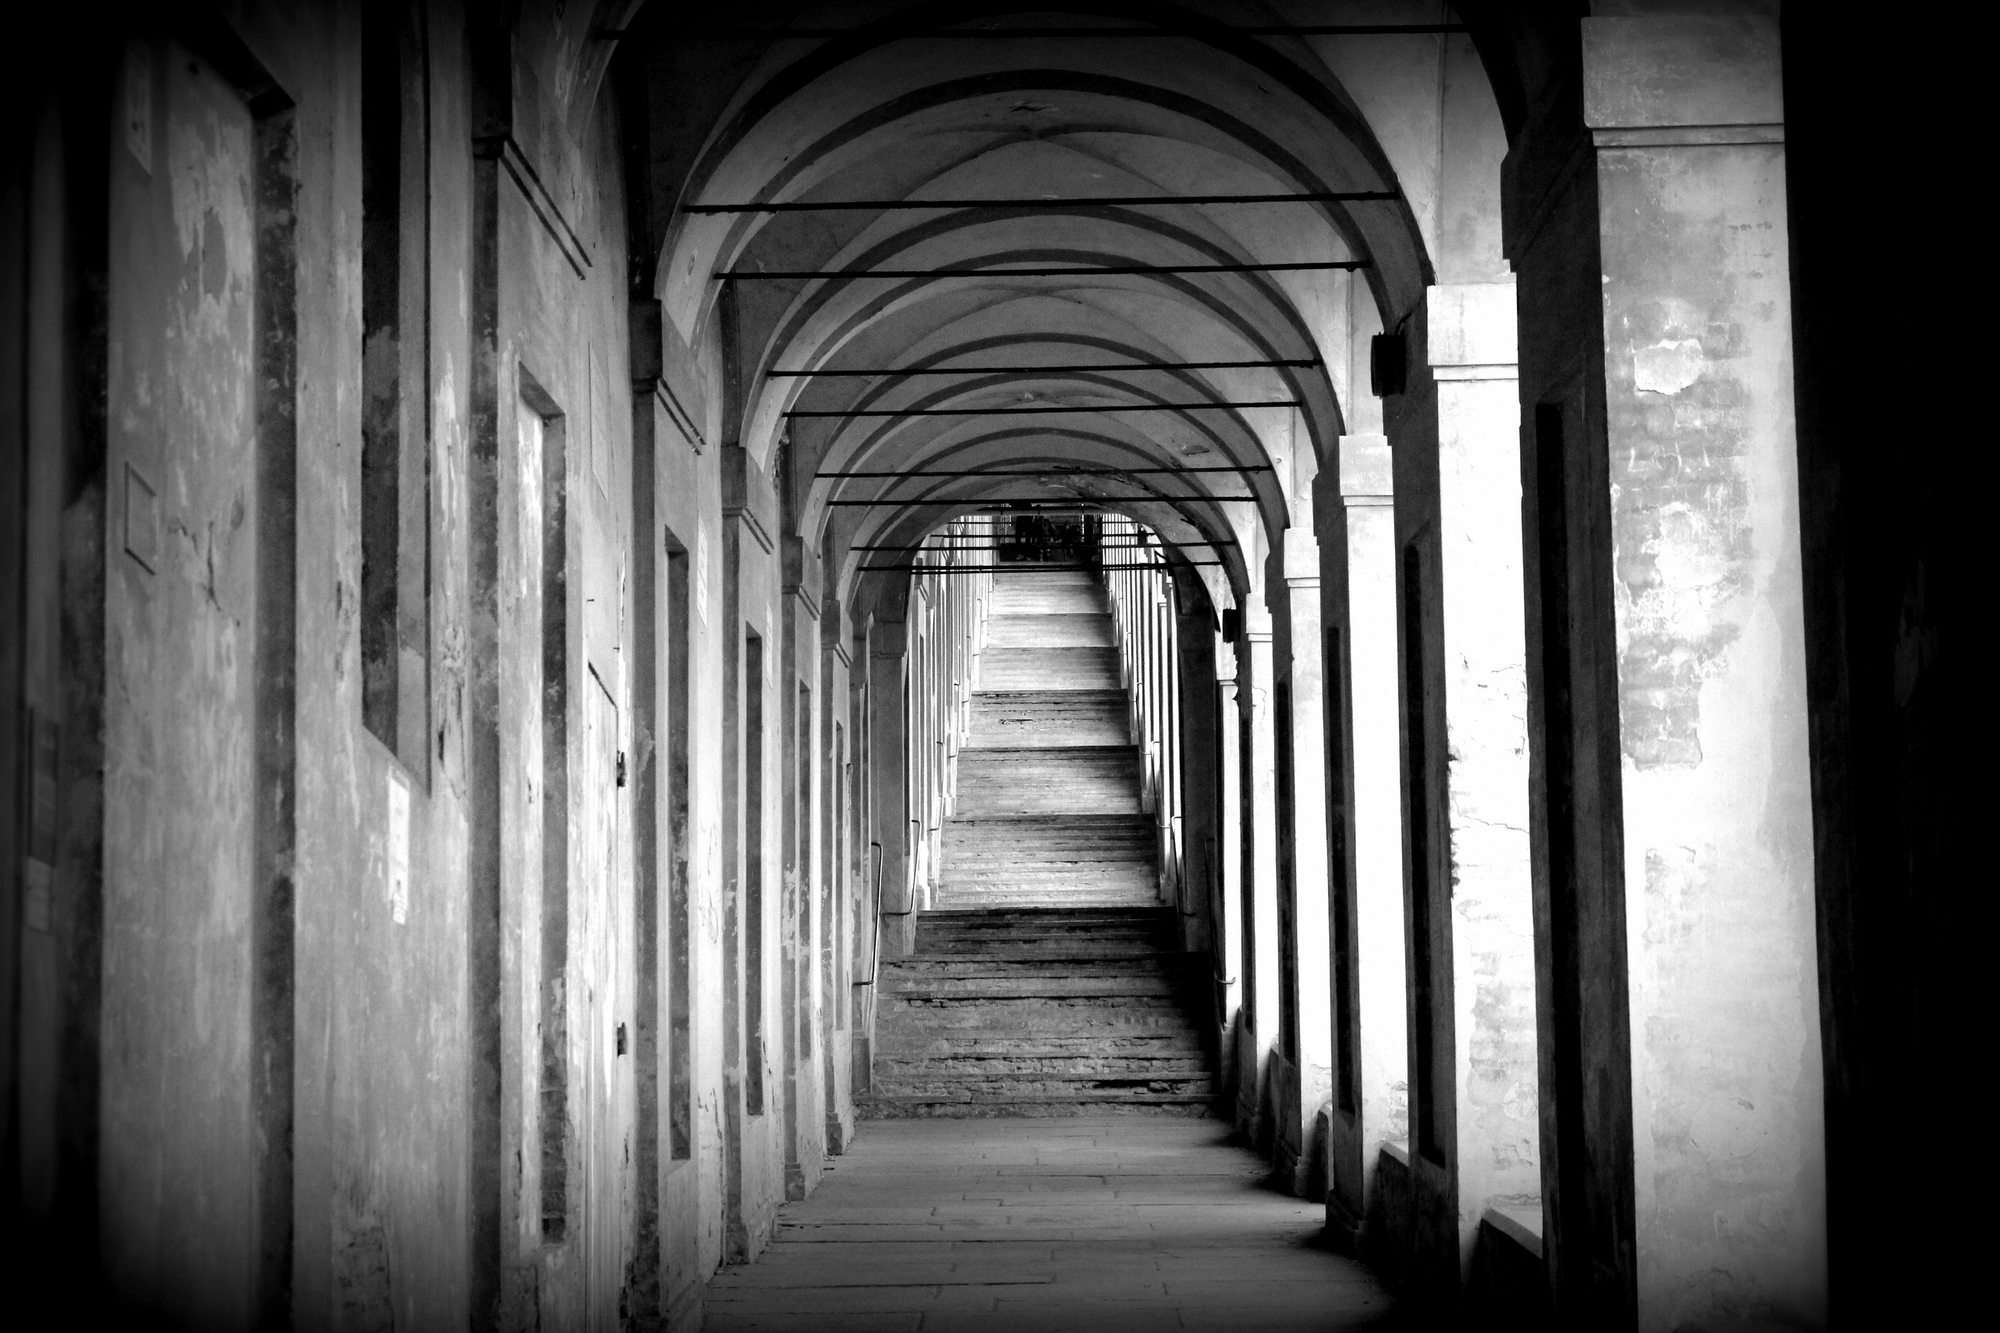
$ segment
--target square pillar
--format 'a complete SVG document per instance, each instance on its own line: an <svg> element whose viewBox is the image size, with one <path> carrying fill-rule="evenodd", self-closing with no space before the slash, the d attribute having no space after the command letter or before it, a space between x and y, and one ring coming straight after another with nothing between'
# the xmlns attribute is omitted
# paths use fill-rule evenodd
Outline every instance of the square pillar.
<svg viewBox="0 0 2000 1333"><path fill-rule="evenodd" d="M1333 1103L1329 1114L1327 1224L1356 1250L1366 1243L1365 1221L1379 1212L1374 1180L1384 1145L1408 1138L1408 1070L1399 738L1395 523L1391 455L1384 435L1341 437L1337 508L1320 551L1324 574L1322 671L1325 683L1334 1055Z"/></svg>
<svg viewBox="0 0 2000 1333"><path fill-rule="evenodd" d="M1238 1047L1237 1122L1260 1150L1269 1147L1274 1128L1267 1086L1270 1053L1278 1039L1281 1014L1273 685L1272 632L1270 614L1258 600L1247 600L1243 607L1239 662L1241 892L1243 937L1242 978L1243 1025Z"/></svg>
<svg viewBox="0 0 2000 1333"><path fill-rule="evenodd" d="M1543 1050L1546 1253L1561 1317L1598 1326L1668 1331L1746 1318L1819 1328L1827 1321L1824 1120L1779 25L1776 17L1684 15L1582 20L1582 121L1547 112L1526 127L1507 160L1509 251L1524 290L1522 348L1534 676L1535 822L1541 985L1553 1023Z"/></svg>
<svg viewBox="0 0 2000 1333"><path fill-rule="evenodd" d="M903 912L917 905L906 901L910 842L905 695L908 637L904 620L887 620L878 614L870 623L867 635L871 830L870 854L879 858L879 871L870 866L863 926L874 937L876 913ZM905 956L913 946L913 915L884 917L880 925L880 944L885 956ZM876 877L879 872L881 902L874 899Z"/></svg>
<svg viewBox="0 0 2000 1333"><path fill-rule="evenodd" d="M1216 764L1214 869L1217 885L1215 960L1219 1041L1218 1066L1223 1072L1225 1094L1240 1103L1241 1053L1245 1040L1242 1006L1243 949L1242 896L1243 873L1241 799L1241 717L1236 646L1215 637L1216 713L1214 759Z"/></svg>
<svg viewBox="0 0 2000 1333"><path fill-rule="evenodd" d="M1319 546L1309 528L1293 528L1285 532L1282 553L1288 627L1291 737L1279 750L1290 758L1291 833L1289 891L1293 949L1292 993L1284 998L1296 1016L1297 1057L1286 1083L1277 1156L1278 1169L1300 1197L1325 1197L1324 1144L1318 1140L1317 1120L1332 1094L1333 1056L1326 791L1325 712L1322 667Z"/></svg>
<svg viewBox="0 0 2000 1333"><path fill-rule="evenodd" d="M1405 871L1410 970L1411 1167L1416 1211L1414 1267L1419 1284L1444 1298L1468 1278L1480 1220L1487 1207L1535 1208L1539 1203L1535 983L1529 858L1514 286L1503 283L1432 286L1413 330L1426 359L1388 422L1394 453L1404 730Z"/></svg>

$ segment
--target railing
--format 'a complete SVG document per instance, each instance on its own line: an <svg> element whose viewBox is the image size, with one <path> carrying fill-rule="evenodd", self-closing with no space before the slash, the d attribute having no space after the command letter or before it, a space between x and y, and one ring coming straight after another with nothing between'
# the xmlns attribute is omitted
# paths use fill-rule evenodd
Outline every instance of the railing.
<svg viewBox="0 0 2000 1333"><path fill-rule="evenodd" d="M1173 582L1157 537L1145 526L1124 516L1106 515L1101 528L1104 546L1117 549L1117 559L1105 561L1104 581L1111 600L1124 680L1130 702L1130 726L1141 757L1142 809L1155 816L1161 899L1184 909L1192 888L1187 884L1181 801L1177 620Z"/></svg>
<svg viewBox="0 0 2000 1333"><path fill-rule="evenodd" d="M866 980L851 982L852 986L856 988L875 986L879 975L879 969L882 920L887 916L908 916L912 908L899 912L884 912L881 894L881 881L883 869L882 845L872 840L870 846L874 854L875 866L873 878L873 927L869 975Z"/></svg>
<svg viewBox="0 0 2000 1333"><path fill-rule="evenodd" d="M968 572L958 566L983 570L993 563L994 531L991 517L973 516L953 521L924 540L916 555L908 613L909 663L907 707L909 828L910 836L905 903L907 910L930 907L941 861L943 829L955 806L956 763L967 734L993 581L991 572Z"/></svg>

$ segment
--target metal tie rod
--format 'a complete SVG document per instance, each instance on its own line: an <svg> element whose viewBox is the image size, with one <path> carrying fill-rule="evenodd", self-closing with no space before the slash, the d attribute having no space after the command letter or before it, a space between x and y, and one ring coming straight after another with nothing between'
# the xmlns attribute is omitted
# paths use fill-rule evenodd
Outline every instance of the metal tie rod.
<svg viewBox="0 0 2000 1333"><path fill-rule="evenodd" d="M823 507L878 507L915 508L957 505L988 506L995 502L992 497L983 495L950 495L946 496L897 497L866 499L829 499L820 502ZM1095 497L1103 503L1115 505L1150 503L1253 503L1259 498L1254 494L1228 495L1193 493L1182 495L1162 495L1144 494ZM1039 505L1046 504L1056 508L1074 510L1077 502L1069 501L1027 502ZM983 509L979 512L1005 513L1010 511Z"/></svg>
<svg viewBox="0 0 2000 1333"><path fill-rule="evenodd" d="M1433 35L1469 32L1465 24L1413 23L1409 24L1235 25L1078 26L1074 27L1038 26L973 28L861 27L772 28L724 27L674 32L675 40L749 40L836 39L846 37L930 38L972 40L1072 38L1138 38ZM605 29L598 35L610 38L623 37L624 29Z"/></svg>
<svg viewBox="0 0 2000 1333"><path fill-rule="evenodd" d="M911 199L803 201L685 204L679 210L687 214L710 215L836 211L880 211L936 209L982 209L1008 211L1027 211L1091 205L1127 207L1157 205L1307 204L1329 202L1392 201L1401 197L1396 191L1313 191L1288 193L1105 196L1073 198L970 199Z"/></svg>
<svg viewBox="0 0 2000 1333"><path fill-rule="evenodd" d="M1122 564L1085 564L1057 565L1035 562L971 565L879 564L856 566L856 572L915 572L923 574L969 574L1029 572L1125 571L1166 570L1177 564L1195 566L1222 567L1222 561L1188 560Z"/></svg>
<svg viewBox="0 0 2000 1333"><path fill-rule="evenodd" d="M1237 465L1232 466L1174 467L1148 467L1097 469L1054 467L1041 469L1008 471L968 470L918 471L855 471L814 473L814 479L896 479L907 478L1108 477L1140 475L1241 474L1274 471L1272 465Z"/></svg>
<svg viewBox="0 0 2000 1333"><path fill-rule="evenodd" d="M1076 372L1286 368L1314 368L1324 364L1317 358L1259 360L1170 362L1166 361L1117 364L927 367L867 369L791 369L766 371L767 378L857 378L888 376L916 377L967 374L1049 374Z"/></svg>
<svg viewBox="0 0 2000 1333"><path fill-rule="evenodd" d="M1248 408L1294 408L1304 405L1296 400L1270 400L1264 401L1063 406L1045 406L1017 408L875 409L821 410L788 410L782 415L793 418L842 419L857 418L899 418L1071 414L1239 409Z"/></svg>
<svg viewBox="0 0 2000 1333"><path fill-rule="evenodd" d="M1034 546L1035 542L1005 542L997 543L936 547L924 545L858 544L848 546L845 550L860 552L931 552L984 551L1012 549L1022 545ZM1122 543L1102 541L1098 544L1100 550L1143 550L1158 549L1158 543ZM1234 541L1213 541L1205 539L1182 544L1190 545L1235 546Z"/></svg>
<svg viewBox="0 0 2000 1333"><path fill-rule="evenodd" d="M1172 265L1124 265L1045 267L1035 268L951 267L932 269L797 270L725 270L711 274L716 280L751 281L845 279L871 278L904 280L967 276L1008 277L1139 276L1161 274L1240 274L1345 270L1355 270L1370 266L1367 260Z"/></svg>

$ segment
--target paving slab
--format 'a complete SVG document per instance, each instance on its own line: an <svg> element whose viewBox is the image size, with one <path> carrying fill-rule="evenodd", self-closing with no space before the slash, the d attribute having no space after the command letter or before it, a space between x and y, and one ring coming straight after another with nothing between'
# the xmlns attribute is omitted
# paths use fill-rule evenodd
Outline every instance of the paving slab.
<svg viewBox="0 0 2000 1333"><path fill-rule="evenodd" d="M1108 1116L1057 1121L1002 1119L868 1122L810 1199L783 1206L773 1242L758 1263L722 1270L711 1283L704 1327L724 1333L783 1333L860 1328L938 1333L1115 1333L1181 1329L1259 1333L1402 1328L1392 1297L1364 1266L1325 1247L1321 1208L1270 1187L1268 1166L1215 1122Z"/></svg>

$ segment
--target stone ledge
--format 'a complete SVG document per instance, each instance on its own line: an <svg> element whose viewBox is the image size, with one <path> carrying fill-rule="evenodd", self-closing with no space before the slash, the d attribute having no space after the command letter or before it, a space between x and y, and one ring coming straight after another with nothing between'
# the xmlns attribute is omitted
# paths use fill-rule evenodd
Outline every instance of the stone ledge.
<svg viewBox="0 0 2000 1333"><path fill-rule="evenodd" d="M1481 1226L1490 1228L1528 1253L1538 1262L1543 1258L1542 1233L1543 1209L1539 1206L1513 1205L1497 1205L1486 1208L1481 1219Z"/></svg>
<svg viewBox="0 0 2000 1333"><path fill-rule="evenodd" d="M1542 1208L1537 1204L1489 1204L1480 1217L1466 1302L1483 1320L1502 1328L1538 1329L1546 1326L1550 1310L1542 1241Z"/></svg>

